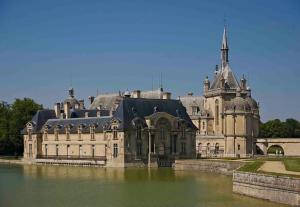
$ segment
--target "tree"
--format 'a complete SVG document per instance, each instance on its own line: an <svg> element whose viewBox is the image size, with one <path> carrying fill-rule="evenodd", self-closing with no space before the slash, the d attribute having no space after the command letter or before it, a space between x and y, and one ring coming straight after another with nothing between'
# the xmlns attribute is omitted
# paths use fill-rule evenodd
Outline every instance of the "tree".
<svg viewBox="0 0 300 207"><path fill-rule="evenodd" d="M261 123L260 126L260 137L269 138L276 138L276 137L281 138L285 138L292 137L290 138L296 137L300 137L300 124L297 120L293 119L286 119L286 121L284 122L282 122L278 119L274 119L276 120L271 120L265 123Z"/></svg>
<svg viewBox="0 0 300 207"><path fill-rule="evenodd" d="M27 98L22 99L16 99L12 105L8 107L2 106L0 109L0 154L9 155L21 155L23 152L23 138L21 134L21 130L25 127L26 123L31 120L35 113L40 109L42 109L42 105L38 104L31 99Z"/></svg>

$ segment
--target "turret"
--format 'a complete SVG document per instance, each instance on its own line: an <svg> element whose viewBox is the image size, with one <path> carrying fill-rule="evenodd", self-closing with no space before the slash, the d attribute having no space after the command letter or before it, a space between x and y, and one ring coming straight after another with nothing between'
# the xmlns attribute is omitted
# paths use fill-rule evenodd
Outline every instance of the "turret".
<svg viewBox="0 0 300 207"><path fill-rule="evenodd" d="M240 81L240 84L241 90L246 90L247 89L246 82L247 82L244 76L244 74Z"/></svg>
<svg viewBox="0 0 300 207"><path fill-rule="evenodd" d="M204 92L207 92L209 90L210 86L210 82L208 78L208 77L207 75L204 81Z"/></svg>

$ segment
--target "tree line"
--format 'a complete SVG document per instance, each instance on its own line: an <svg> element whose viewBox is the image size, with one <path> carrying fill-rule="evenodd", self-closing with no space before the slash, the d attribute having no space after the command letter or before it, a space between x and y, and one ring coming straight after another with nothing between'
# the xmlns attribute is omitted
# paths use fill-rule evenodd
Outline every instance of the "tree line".
<svg viewBox="0 0 300 207"><path fill-rule="evenodd" d="M261 123L260 126L260 131L259 133L261 138L300 138L300 122L294 119L289 118L284 121L280 121L279 119L276 119L268 121L265 123Z"/></svg>
<svg viewBox="0 0 300 207"><path fill-rule="evenodd" d="M26 123L31 120L35 113L40 109L42 109L42 105L38 104L34 100L27 98L22 99L16 99L13 104L9 105L4 104L0 104L0 155L7 155L22 156L23 152L23 138L21 134L21 130L25 127Z"/></svg>

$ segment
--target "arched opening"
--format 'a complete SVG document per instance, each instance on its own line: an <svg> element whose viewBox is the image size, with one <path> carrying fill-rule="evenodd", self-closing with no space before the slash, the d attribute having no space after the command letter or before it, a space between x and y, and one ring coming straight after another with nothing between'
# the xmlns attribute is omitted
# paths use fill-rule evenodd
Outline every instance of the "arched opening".
<svg viewBox="0 0 300 207"><path fill-rule="evenodd" d="M219 143L216 143L215 146L215 154L219 154Z"/></svg>
<svg viewBox="0 0 300 207"><path fill-rule="evenodd" d="M210 154L210 143L207 143L207 154Z"/></svg>
<svg viewBox="0 0 300 207"><path fill-rule="evenodd" d="M267 154L270 155L284 155L284 151L283 148L279 145L273 145L269 147L267 151Z"/></svg>

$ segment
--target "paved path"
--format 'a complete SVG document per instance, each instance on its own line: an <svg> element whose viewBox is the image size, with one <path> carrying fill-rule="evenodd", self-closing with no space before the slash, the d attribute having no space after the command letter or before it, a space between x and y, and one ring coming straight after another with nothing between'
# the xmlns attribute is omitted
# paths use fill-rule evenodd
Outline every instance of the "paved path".
<svg viewBox="0 0 300 207"><path fill-rule="evenodd" d="M265 163L257 170L260 171L269 172L278 173L287 174L296 175L300 175L300 172L289 171L288 172L285 168L284 164L280 161L265 161Z"/></svg>

